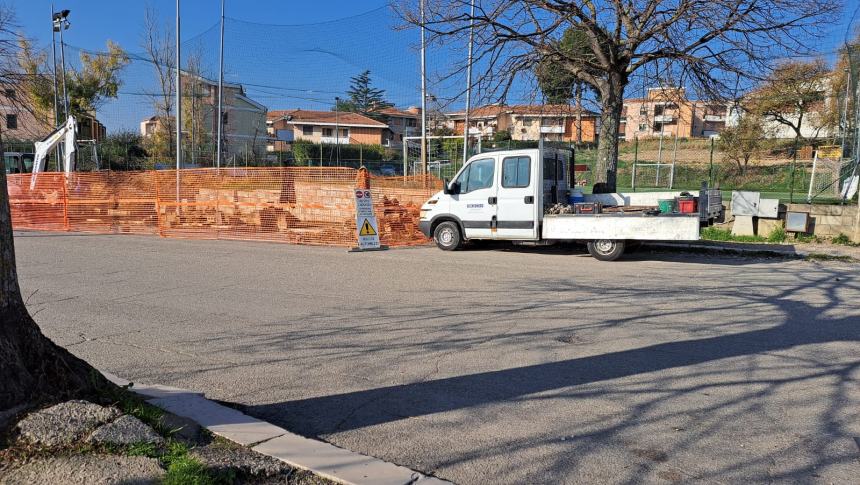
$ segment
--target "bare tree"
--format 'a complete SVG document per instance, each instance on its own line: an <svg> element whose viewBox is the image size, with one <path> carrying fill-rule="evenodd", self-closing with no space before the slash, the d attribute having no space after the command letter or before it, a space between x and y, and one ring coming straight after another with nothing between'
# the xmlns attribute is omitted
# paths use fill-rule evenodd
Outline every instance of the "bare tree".
<svg viewBox="0 0 860 485"><path fill-rule="evenodd" d="M42 403L73 397L81 397L94 394L100 387L108 385L105 379L93 368L44 336L28 312L18 283L9 197L2 143L2 133L0 133L0 386L0 429L17 412ZM23 89L21 72L17 61L20 37L13 30L14 13L9 7L0 5L0 85L6 88L19 90ZM32 109L18 99L19 109Z"/></svg>
<svg viewBox="0 0 860 485"><path fill-rule="evenodd" d="M160 156L166 156L170 154L174 141L174 122L171 116L174 107L176 86L175 81L175 72L176 64L174 34L169 27L161 25L158 13L151 5L147 5L144 16L144 28L141 46L153 68L156 79L156 90L147 93L152 101L156 116L160 119L159 129L150 141L151 148Z"/></svg>
<svg viewBox="0 0 860 485"><path fill-rule="evenodd" d="M577 78L594 87L598 94L601 111L601 132L599 141L596 180L605 184L601 189L615 191L618 153L618 136L625 89L634 76L644 76L693 88L700 95L717 100L732 93L739 79L758 79L768 70L771 59L806 50L806 41L822 32L821 23L840 9L841 0L673 0L600 0L572 1L550 0L478 0L474 16L469 15L469 0L426 0L425 25L431 33L430 42L465 42L471 20L475 26L475 65L481 68L475 79L477 90L503 101L522 75L528 75L543 58L552 57ZM568 28L582 29L589 40L584 50L564 49L560 41ZM414 0L401 0L400 10L409 23L421 25L421 17Z"/></svg>
<svg viewBox="0 0 860 485"><path fill-rule="evenodd" d="M794 132L796 141L804 140L804 126L811 130L812 138L816 138L827 121L823 114L828 109L839 111L832 106L826 106L827 92L830 88L830 72L823 60L817 59L810 62L787 62L778 65L767 79L756 89L748 95L744 103L745 109L752 114L788 127ZM817 117L810 116L817 113Z"/></svg>

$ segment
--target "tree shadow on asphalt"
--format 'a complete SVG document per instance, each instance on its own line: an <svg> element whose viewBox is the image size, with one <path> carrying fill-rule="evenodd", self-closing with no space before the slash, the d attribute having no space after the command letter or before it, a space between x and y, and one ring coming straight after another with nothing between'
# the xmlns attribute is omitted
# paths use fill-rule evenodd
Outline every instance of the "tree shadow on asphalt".
<svg viewBox="0 0 860 485"><path fill-rule="evenodd" d="M699 323L679 341L662 332L660 343L511 368L501 359L487 364L498 369L439 378L433 372L418 381L269 404L246 406L246 411L308 436L323 437L449 412L482 413L488 406L533 404L546 400L579 401L591 399L629 403L622 413L608 417L597 413L580 416L569 443L578 443L575 453L546 453L556 464L542 470L547 476L569 481L571 471L602 457L611 445L627 449L635 463L629 470L614 470L610 482L637 482L648 472L661 479L809 481L830 466L845 467L857 461L852 432L857 434L857 372L860 366L856 343L860 340L860 291L854 267L802 264L800 269L752 268L774 281L768 287L727 280L700 294L676 295L695 305L675 308L661 283L649 281L646 269L641 280L606 288L587 287L567 280L507 281L489 289L451 291L447 298L463 299L478 292L497 297L498 305L476 299L467 310L395 305L356 309L356 322L364 315L377 315L385 322L366 325L337 324L287 333L282 343L309 340L323 353L323 360L357 359L369 353L396 350L400 359L434 359L440 353L461 353L485 345L577 343L575 336L594 328L627 328L641 324L644 332L671 331L673 321ZM561 437L551 432L527 437L512 436L495 446L477 445L466 451L452 451L450 457L432 464L432 469L442 469L493 456L509 456L511 472L521 466L515 451L556 446ZM782 417L768 416L774 406L792 415L811 408L805 422L812 432L786 430L764 450L715 450L711 436L736 432L740 440L754 435L755 430L732 428L740 424L761 423L761 433L773 433ZM476 335L483 324L514 316L527 323L531 312L558 308L567 304L581 305L574 310L562 308L548 319L557 325L537 330L511 328L504 332ZM654 446L631 443L630 435L653 428L678 429L675 441ZM691 454L721 453L721 458L696 470L673 465L673 459ZM376 339L372 336L410 326L418 329L427 324L427 340ZM599 312L585 328L572 322L583 307ZM352 337L353 346L334 350L325 344L338 335ZM826 406L800 393L792 401L795 390L810 386ZM458 422L463 428L489 426L486 421ZM618 305L635 307L625 315L612 313ZM724 316L720 303L743 317ZM443 330L433 330L433 322L451 321ZM265 344L262 339L243 350L251 352ZM589 341L584 341L581 354L589 354ZM505 300L512 293L524 302ZM717 280L717 273L702 277ZM266 336L269 345L279 345Z"/></svg>

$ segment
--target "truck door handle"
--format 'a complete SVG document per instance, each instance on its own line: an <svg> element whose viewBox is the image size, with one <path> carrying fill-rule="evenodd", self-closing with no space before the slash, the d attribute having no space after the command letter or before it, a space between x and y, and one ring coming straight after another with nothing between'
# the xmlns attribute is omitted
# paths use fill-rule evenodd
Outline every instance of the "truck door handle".
<svg viewBox="0 0 860 485"><path fill-rule="evenodd" d="M489 197L488 200L488 204L493 205L497 204L497 197Z"/></svg>
<svg viewBox="0 0 860 485"><path fill-rule="evenodd" d="M534 202L534 196L525 196L524 199L524 203L527 204L533 204Z"/></svg>

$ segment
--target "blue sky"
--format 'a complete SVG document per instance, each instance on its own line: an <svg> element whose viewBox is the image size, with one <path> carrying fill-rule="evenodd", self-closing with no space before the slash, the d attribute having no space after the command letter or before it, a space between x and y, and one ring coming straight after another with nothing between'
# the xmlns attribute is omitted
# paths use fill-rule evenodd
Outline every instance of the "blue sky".
<svg viewBox="0 0 860 485"><path fill-rule="evenodd" d="M67 33L66 40L69 44L92 49L98 49L104 46L106 39L111 39L132 50L139 44L143 14L147 3L159 11L164 19L173 22L175 10L175 0L55 0L54 4L55 10L70 9L71 13L69 17L72 27ZM226 0L226 16L253 22L277 24L301 24L323 22L361 13L387 4L389 0L328 0L324 2L283 0ZM16 11L18 23L28 35L37 38L43 43L50 43L50 0L5 0L7 4L12 5ZM183 36L191 37L200 33L219 21L221 3L217 0L181 0L182 28Z"/></svg>
<svg viewBox="0 0 860 485"><path fill-rule="evenodd" d="M401 107L420 104L417 31L393 30L393 25L400 23L386 6L390 0L327 0L323 2L291 0L227 0L227 18L225 61L225 80L244 84L250 97L272 109L331 109L335 96L343 96L351 78L368 68L376 86L386 89L389 100ZM144 12L150 4L170 29L174 24L175 0L55 0L54 9L71 9L71 25L64 38L69 46L102 51L108 38L132 53L139 53ZM123 129L136 130L139 121L153 114L151 102L142 92L151 89L154 80L151 65L135 61L126 69L119 99L110 102L97 114L111 131ZM183 57L196 48L204 58L205 74L214 79L217 75L219 0L182 0ZM43 0L0 0L14 6L21 30L43 47L50 46L49 18L51 2ZM450 66L454 58L462 58L464 46L446 44L444 48L428 49L429 94L460 92L464 81L457 77L435 84L434 75ZM847 10L834 22L820 24L824 39L815 48L831 61L852 21L857 25L860 19L852 17L860 4L860 0L846 0ZM529 102L533 95L525 89L508 99L510 103ZM76 63L77 52L71 47L66 53L69 64ZM450 108L460 108L463 100L459 100ZM639 95L631 86L628 96Z"/></svg>

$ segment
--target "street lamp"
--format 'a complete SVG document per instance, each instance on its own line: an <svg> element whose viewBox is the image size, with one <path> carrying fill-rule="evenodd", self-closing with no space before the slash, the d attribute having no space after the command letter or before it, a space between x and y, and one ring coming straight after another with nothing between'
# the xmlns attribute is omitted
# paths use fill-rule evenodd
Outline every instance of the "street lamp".
<svg viewBox="0 0 860 485"><path fill-rule="evenodd" d="M65 117L68 117L69 113L69 104L66 86L66 72L65 67L64 44L63 31L68 29L70 27L70 23L67 19L71 10L65 9L58 12L54 12L52 16L53 28L53 32L59 32L61 41L61 54L62 76L64 110Z"/></svg>

